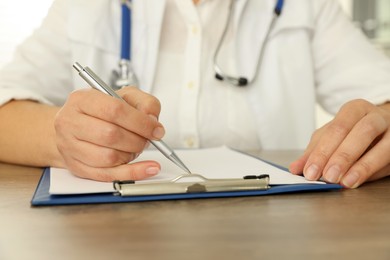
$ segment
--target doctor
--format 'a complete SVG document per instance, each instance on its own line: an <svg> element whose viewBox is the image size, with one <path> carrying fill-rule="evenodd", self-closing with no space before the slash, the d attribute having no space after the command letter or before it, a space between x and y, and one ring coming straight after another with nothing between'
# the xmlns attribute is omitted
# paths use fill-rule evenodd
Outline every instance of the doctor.
<svg viewBox="0 0 390 260"><path fill-rule="evenodd" d="M268 0L164 0L133 0L131 16L131 65L138 80L138 87L125 87L117 91L126 100L126 104L87 87L71 68L72 62L77 61L92 68L107 82L112 78L112 70L118 66L121 42L121 0L56 0L40 28L18 48L13 61L4 68L0 75L0 160L28 165L66 167L80 177L106 181L117 179L142 179L159 173L160 164L150 161L128 164L147 147L147 139L158 140L162 138L174 148L195 148L226 145L239 149L306 149L303 156L291 164L290 171L312 180L322 178L354 189L366 181L381 178L390 174L390 64L387 58L373 48L357 29L346 19L335 0L285 0L282 10L274 11L280 1ZM336 114L334 119L310 137L315 128L314 107L317 100L327 111ZM233 86L234 78L240 78L248 83L243 87ZM223 80L217 80L214 75L217 71Z"/></svg>

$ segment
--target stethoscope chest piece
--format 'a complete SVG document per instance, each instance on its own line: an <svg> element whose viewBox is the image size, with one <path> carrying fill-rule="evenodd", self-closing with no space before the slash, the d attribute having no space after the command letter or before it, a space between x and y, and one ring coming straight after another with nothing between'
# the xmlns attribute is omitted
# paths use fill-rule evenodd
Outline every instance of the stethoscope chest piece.
<svg viewBox="0 0 390 260"><path fill-rule="evenodd" d="M121 57L118 65L118 69L113 70L110 81L111 87L117 90L123 87L128 86L138 86L138 80L134 71L132 67L131 58L131 11L131 0L121 0L121 8L122 14L121 21L122 25L121 36Z"/></svg>
<svg viewBox="0 0 390 260"><path fill-rule="evenodd" d="M117 70L113 70L112 73L110 83L111 83L111 87L115 89L116 90L123 88L121 87L130 86L138 86L139 84L138 80L129 60L121 59L119 63L119 67Z"/></svg>

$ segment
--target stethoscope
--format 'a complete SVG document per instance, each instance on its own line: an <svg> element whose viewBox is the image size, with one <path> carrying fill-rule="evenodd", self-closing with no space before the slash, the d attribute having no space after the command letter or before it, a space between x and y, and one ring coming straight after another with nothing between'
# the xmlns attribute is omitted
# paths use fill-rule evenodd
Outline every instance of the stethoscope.
<svg viewBox="0 0 390 260"><path fill-rule="evenodd" d="M119 89L125 86L138 86L138 80L131 63L131 22L131 0L122 0L121 3L122 16L121 23L121 55L118 70L113 71L111 80L111 84L114 88ZM272 20L269 26L257 61L255 73L252 79L248 80L248 78L239 76L237 77L226 74L217 63L218 56L226 36L230 22L232 18L234 4L234 0L230 4L228 17L221 37L218 43L217 48L213 57L213 65L216 79L227 82L235 86L242 87L251 84L257 77L263 58L268 38L275 25L277 18L281 15L284 4L284 0L277 0L273 13L274 13Z"/></svg>
<svg viewBox="0 0 390 260"><path fill-rule="evenodd" d="M232 16L233 4L232 0L230 4L228 18L222 35L217 46L213 59L215 74L216 79L227 82L235 86L242 87L246 86L252 83L256 78L259 72L260 68L262 62L267 41L269 36L275 25L277 18L281 15L284 4L284 0L277 0L274 10L274 14L271 22L268 28L260 53L257 63L254 77L250 81L248 78L240 76L236 77L226 74L220 67L217 62L217 60L221 47L223 44Z"/></svg>
<svg viewBox="0 0 390 260"><path fill-rule="evenodd" d="M131 34L132 24L131 1L127 0L121 0L121 11L122 15L121 20L121 49L120 58L118 66L118 70L113 70L111 80L111 86L115 89L119 89L125 86L138 86L138 80L131 63L131 42L132 44Z"/></svg>

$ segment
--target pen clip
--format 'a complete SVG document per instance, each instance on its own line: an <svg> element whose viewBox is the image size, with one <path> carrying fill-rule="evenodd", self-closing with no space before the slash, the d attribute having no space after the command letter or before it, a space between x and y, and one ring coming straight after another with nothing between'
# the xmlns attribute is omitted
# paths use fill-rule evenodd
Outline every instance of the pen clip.
<svg viewBox="0 0 390 260"><path fill-rule="evenodd" d="M138 196L172 194L193 193L216 192L227 192L253 190L267 190L269 187L269 175L251 175L249 179L247 175L241 179L209 179L199 174L188 175L186 173L168 181L143 182L127 181L114 181L114 188L120 196ZM192 181L187 182L181 182L185 179L191 179ZM195 177L201 180L199 181L193 181Z"/></svg>

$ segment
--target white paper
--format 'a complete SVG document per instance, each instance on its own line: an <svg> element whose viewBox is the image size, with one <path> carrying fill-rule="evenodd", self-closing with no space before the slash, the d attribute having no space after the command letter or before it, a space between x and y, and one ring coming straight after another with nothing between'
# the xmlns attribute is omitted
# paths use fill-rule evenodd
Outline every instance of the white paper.
<svg viewBox="0 0 390 260"><path fill-rule="evenodd" d="M226 147L220 147L216 148L212 148L192 150L177 150L176 153L193 173L197 173L211 179L226 178L241 178L247 175L253 175L268 174L270 177L270 185L287 184L324 184L324 182L314 181L309 181L301 176L297 176L276 167L251 156L232 150ZM114 192L112 183L93 181L76 177L65 169L51 168L50 189L49 194L81 194ZM143 152L136 161L149 160L154 160L159 162L162 168L160 174L141 182L147 182L159 180L170 180L179 175L186 173L163 156L158 150L148 150Z"/></svg>

